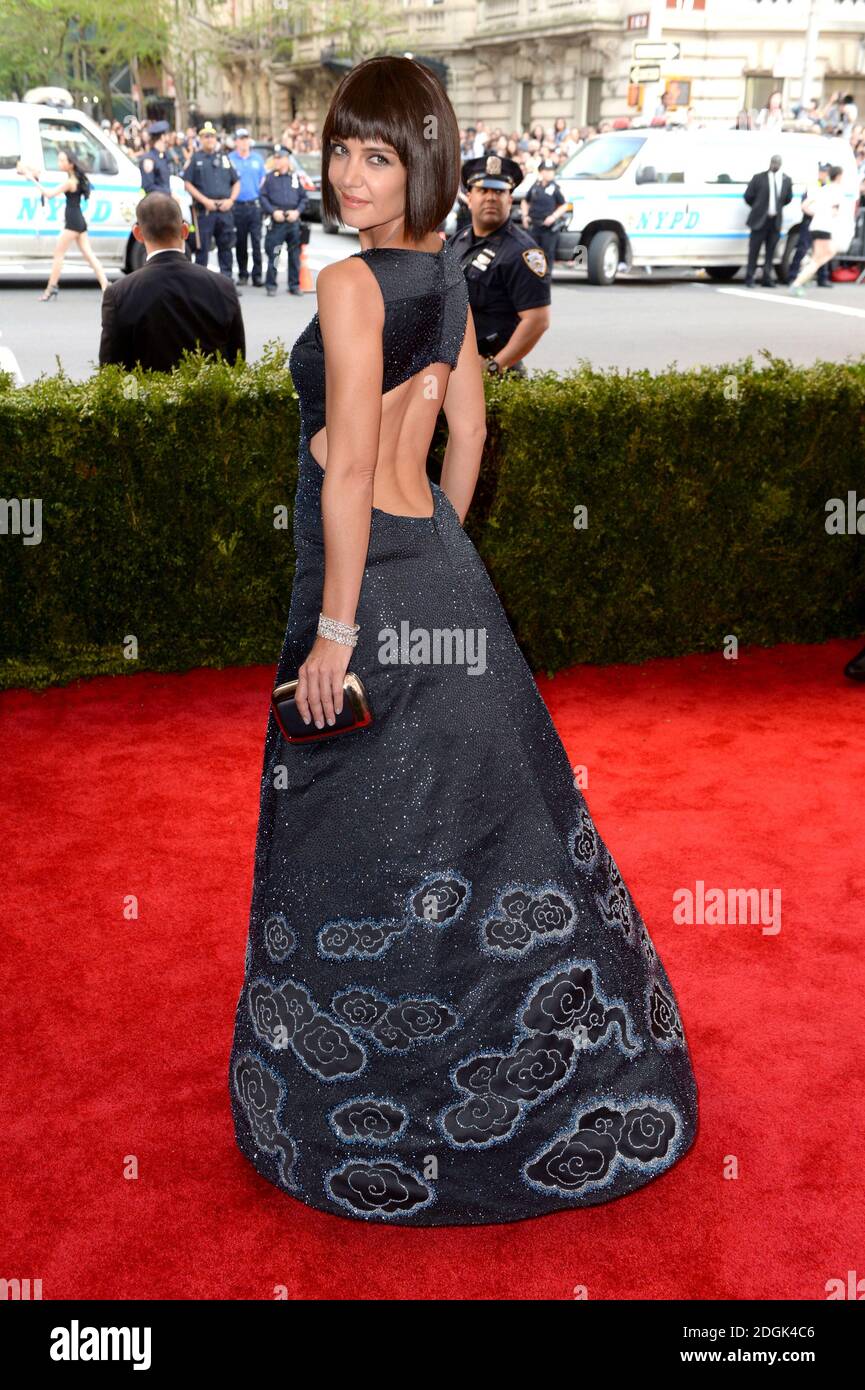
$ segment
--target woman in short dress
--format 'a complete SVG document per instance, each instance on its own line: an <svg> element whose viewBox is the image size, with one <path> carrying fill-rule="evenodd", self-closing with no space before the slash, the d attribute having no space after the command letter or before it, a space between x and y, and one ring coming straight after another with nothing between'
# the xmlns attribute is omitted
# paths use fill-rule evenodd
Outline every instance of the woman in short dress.
<svg viewBox="0 0 865 1390"><path fill-rule="evenodd" d="M810 234L812 241L812 255L806 259L791 286L791 291L798 296L805 294L805 285L826 265L835 257L848 249L855 230L855 221L852 209L845 198L842 166L830 165L827 182L803 203L803 212L811 215Z"/></svg>
<svg viewBox="0 0 865 1390"><path fill-rule="evenodd" d="M58 285L66 253L71 245L76 242L84 258L93 270L103 291L107 288L109 282L103 268L92 250L87 232L87 225L81 207L81 200L89 198L91 186L86 173L75 157L66 150L60 150L58 156L58 169L64 177L63 183L53 190L44 188L36 172L20 163L17 170L31 178L46 200L65 195L66 200L64 226L57 239L48 284L39 299L46 301L56 298L59 294Z"/></svg>

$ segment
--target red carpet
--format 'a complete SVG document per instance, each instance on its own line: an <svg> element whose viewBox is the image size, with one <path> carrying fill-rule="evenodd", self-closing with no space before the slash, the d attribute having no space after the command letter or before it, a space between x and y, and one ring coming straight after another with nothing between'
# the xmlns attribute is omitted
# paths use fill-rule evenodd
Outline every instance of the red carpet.
<svg viewBox="0 0 865 1390"><path fill-rule="evenodd" d="M40 694L15 691L0 696L6 800L3 1023L5 1184L4 1277L42 1278L44 1298L271 1299L282 1285L290 1298L569 1299L583 1286L591 1299L826 1298L825 1282L861 1268L862 1064L865 689L840 674L858 643L838 641L819 646L746 650L735 663L712 654L617 668L576 668L540 685L573 762L588 765L587 801L649 927L678 994L700 1092L700 1131L692 1151L667 1174L618 1202L501 1226L427 1229L368 1224L307 1208L261 1179L235 1148L227 1092L227 1057L243 970L262 746L271 668L101 678ZM707 888L781 889L782 926L774 936L755 925L676 925L672 894L700 880Z"/></svg>

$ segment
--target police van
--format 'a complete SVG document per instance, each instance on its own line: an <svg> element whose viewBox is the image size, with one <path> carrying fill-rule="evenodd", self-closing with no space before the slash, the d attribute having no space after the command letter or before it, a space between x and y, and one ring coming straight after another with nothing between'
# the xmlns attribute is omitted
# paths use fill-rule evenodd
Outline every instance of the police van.
<svg viewBox="0 0 865 1390"><path fill-rule="evenodd" d="M782 169L793 180L793 199L783 210L782 232L775 252L785 279L802 219L801 195L817 181L819 163L832 163L843 168L842 193L854 213L860 184L852 148L845 138L800 132L765 132L707 127L693 130L631 128L592 137L561 169L556 179L574 210L558 240L556 263L585 263L590 283L609 286L621 269L667 267L704 268L713 280L731 280L747 261L749 233L746 221L750 209L742 197L753 174L767 169L773 153L782 156Z"/></svg>
<svg viewBox="0 0 865 1390"><path fill-rule="evenodd" d="M130 235L137 203L144 196L138 164L111 140L91 118L72 107L70 95L62 89L37 89L22 102L0 101L0 265L23 265L52 258L56 238L64 224L65 198L43 199L31 180L15 171L18 162L45 173L42 181L49 190L64 180L57 164L60 149L71 151L86 171L93 189L82 205L93 250L104 267L130 271L144 262L145 248ZM181 178L171 176L172 191L188 221L191 201ZM83 259L74 243L67 254L67 266Z"/></svg>

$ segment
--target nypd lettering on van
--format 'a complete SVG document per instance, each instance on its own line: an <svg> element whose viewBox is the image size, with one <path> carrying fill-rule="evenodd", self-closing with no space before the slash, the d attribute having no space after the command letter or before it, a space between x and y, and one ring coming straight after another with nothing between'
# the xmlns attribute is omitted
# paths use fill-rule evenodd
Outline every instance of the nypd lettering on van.
<svg viewBox="0 0 865 1390"><path fill-rule="evenodd" d="M18 165L39 171L43 186L52 190L65 179L57 164L60 150L70 151L80 160L91 184L91 195L80 203L95 251L104 266L130 270L142 260L143 248L130 237L137 204L143 195L139 166L88 115L72 107L68 94L57 88L56 98L18 102L0 102L0 263L22 265L51 258L58 233L64 226L65 202L63 197L45 199L29 177L17 171ZM189 218L189 198L180 179L172 180L172 194L177 198L185 217ZM68 264L82 258L76 245L70 247Z"/></svg>

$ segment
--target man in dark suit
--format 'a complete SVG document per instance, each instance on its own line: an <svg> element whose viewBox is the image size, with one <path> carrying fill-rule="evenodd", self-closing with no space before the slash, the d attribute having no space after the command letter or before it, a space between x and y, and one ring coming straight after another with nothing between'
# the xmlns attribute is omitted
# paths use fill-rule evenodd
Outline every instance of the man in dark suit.
<svg viewBox="0 0 865 1390"><path fill-rule="evenodd" d="M140 269L112 283L103 295L99 364L119 363L130 369L137 363L150 370L169 371L179 362L184 349L222 355L232 363L245 354L245 334L237 292L230 279L187 260L183 247L187 230L175 199L162 193L150 193L137 204L133 236L147 247L147 260Z"/></svg>
<svg viewBox="0 0 865 1390"><path fill-rule="evenodd" d="M760 248L765 244L762 283L765 288L778 284L772 275L774 252L781 232L783 209L792 199L793 193L792 181L788 175L780 173L782 160L780 155L772 155L769 168L753 175L743 196L750 209L746 224L751 229L745 284L753 288Z"/></svg>

